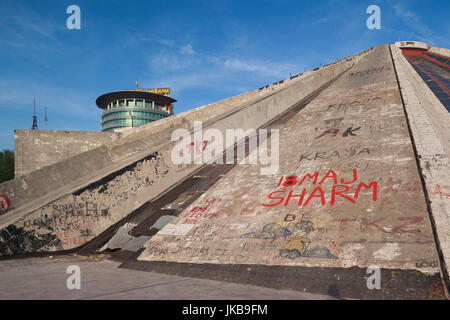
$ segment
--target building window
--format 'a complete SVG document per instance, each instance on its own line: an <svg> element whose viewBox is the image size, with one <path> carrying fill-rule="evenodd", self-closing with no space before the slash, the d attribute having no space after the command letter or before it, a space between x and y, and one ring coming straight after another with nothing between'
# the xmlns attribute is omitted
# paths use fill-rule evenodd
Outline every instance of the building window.
<svg viewBox="0 0 450 320"><path fill-rule="evenodd" d="M143 100L136 100L136 106L139 107L143 107Z"/></svg>
<svg viewBox="0 0 450 320"><path fill-rule="evenodd" d="M126 100L126 106L134 106L134 100Z"/></svg>
<svg viewBox="0 0 450 320"><path fill-rule="evenodd" d="M152 105L151 101L145 101L145 107L147 108L151 108Z"/></svg>
<svg viewBox="0 0 450 320"><path fill-rule="evenodd" d="M114 101L113 103L113 107L117 107L117 101Z"/></svg>
<svg viewBox="0 0 450 320"><path fill-rule="evenodd" d="M125 101L123 100L119 100L119 107L124 107L125 105Z"/></svg>

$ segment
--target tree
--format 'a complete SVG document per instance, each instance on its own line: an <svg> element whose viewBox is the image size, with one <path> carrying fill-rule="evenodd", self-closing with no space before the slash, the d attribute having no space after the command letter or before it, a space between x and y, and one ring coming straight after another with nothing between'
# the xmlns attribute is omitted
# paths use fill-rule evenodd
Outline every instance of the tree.
<svg viewBox="0 0 450 320"><path fill-rule="evenodd" d="M14 152L11 150L4 150L0 152L0 183L13 179L14 179Z"/></svg>

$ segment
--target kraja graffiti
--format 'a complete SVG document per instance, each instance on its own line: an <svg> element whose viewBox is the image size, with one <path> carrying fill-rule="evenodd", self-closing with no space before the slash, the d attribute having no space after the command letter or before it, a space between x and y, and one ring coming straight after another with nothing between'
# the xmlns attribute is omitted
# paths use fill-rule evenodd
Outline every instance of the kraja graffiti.
<svg viewBox="0 0 450 320"><path fill-rule="evenodd" d="M351 148L346 149L343 151L337 151L339 150L328 152L322 152L310 153L302 154L299 160L300 164L303 160L314 161L315 161L319 159L324 160L332 157L336 157L337 159L341 159L341 154L345 156L345 157L349 157L358 156L364 153L368 155L370 154L370 150L368 148L364 148L360 149L355 147L351 147Z"/></svg>

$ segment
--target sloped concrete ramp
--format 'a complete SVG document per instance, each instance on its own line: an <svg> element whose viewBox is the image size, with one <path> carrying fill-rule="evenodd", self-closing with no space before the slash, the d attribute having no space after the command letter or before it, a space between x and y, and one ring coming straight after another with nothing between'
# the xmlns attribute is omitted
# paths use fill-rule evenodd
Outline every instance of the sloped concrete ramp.
<svg viewBox="0 0 450 320"><path fill-rule="evenodd" d="M385 298L438 299L446 297L441 275L440 263L423 188L410 136L389 45L377 47L304 108L280 127L279 170L276 175L261 175L259 165L238 165L234 167L146 243L143 250L122 266L170 273L257 284L277 288L304 289L308 291L354 297ZM383 289L369 291L366 281L369 276L367 267L381 267Z"/></svg>
<svg viewBox="0 0 450 320"><path fill-rule="evenodd" d="M252 128L259 128L285 112L294 104L315 92L341 75L366 54L368 50L356 55L252 91L179 114L169 118L126 131L116 140L59 162L36 170L0 185L0 257L75 250L97 238L108 229L115 227L148 202L160 197L187 179L204 166L200 163L177 164L172 161L172 150L179 143L172 140L172 133L178 129L184 129L184 136L193 136L195 121L202 121L204 128L213 127L224 134L226 130L237 128L245 130Z"/></svg>
<svg viewBox="0 0 450 320"><path fill-rule="evenodd" d="M408 90L400 90L397 70L393 62L392 47L382 45L351 57L262 88L126 132L118 140L0 185L1 196L9 199L6 213L0 216L0 258L39 253L76 251L89 253L106 250L123 263L121 267L285 289L299 290L342 297L367 298L444 299L448 297L445 259L449 253L447 202L426 190L448 183L440 165L433 165L433 175L423 175L424 158L448 149L437 147L429 151L426 141L434 139L430 131L419 123L423 118L413 93L420 97L415 83L402 83ZM174 129L186 129L191 138L198 133L193 126L196 120L202 121L205 129L215 129L224 135L227 129L279 129L279 170L262 175L263 165L235 164L239 159L223 164L174 164L171 153L178 142L170 140ZM439 127L437 138L446 146L449 127L440 124L442 112L430 110L427 121ZM374 269L380 270L381 282L377 289L369 289L367 281ZM276 146L276 135L267 138L267 151ZM248 159L259 150L249 148L245 154ZM408 75L407 67L400 70L404 80ZM245 139L237 142L234 148L250 142ZM201 149L194 145L192 155ZM394 52L397 63L402 59Z"/></svg>

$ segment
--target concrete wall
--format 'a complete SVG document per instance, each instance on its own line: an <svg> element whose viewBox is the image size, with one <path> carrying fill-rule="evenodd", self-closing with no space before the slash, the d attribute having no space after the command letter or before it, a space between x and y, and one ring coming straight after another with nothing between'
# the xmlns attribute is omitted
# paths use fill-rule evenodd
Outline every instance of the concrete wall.
<svg viewBox="0 0 450 320"><path fill-rule="evenodd" d="M429 51L433 53L439 54L448 57L450 57L450 49L445 48L433 47L434 46L430 47Z"/></svg>
<svg viewBox="0 0 450 320"><path fill-rule="evenodd" d="M209 105L134 129L124 132L120 139L45 168L33 172L0 187L3 193L14 199L16 208L10 213L0 217L0 229L4 230L2 236L3 243L16 241L17 246L0 245L0 255L8 255L39 251L51 251L74 248L89 240L145 203L181 181L195 171L201 165L176 165L172 163L170 153L176 142L170 142L171 132L178 128L192 129L194 120L202 120L205 127L212 126L223 132L226 128L258 128L352 66L366 53L362 53L353 57L273 86L229 99L229 103L221 102Z"/></svg>
<svg viewBox="0 0 450 320"><path fill-rule="evenodd" d="M402 41L398 42L395 42L395 46L401 48L414 48L427 50L429 47L429 45L427 43L415 41Z"/></svg>
<svg viewBox="0 0 450 320"><path fill-rule="evenodd" d="M120 133L100 132L74 131L31 130L14 130L15 160L15 177L17 178L30 172L53 164L79 154L98 147L104 144L114 141L119 138Z"/></svg>
<svg viewBox="0 0 450 320"><path fill-rule="evenodd" d="M404 101L416 147L430 203L434 223L438 237L438 243L444 259L444 268L450 275L450 172L449 168L450 148L450 115L435 95L424 82L398 49L392 47L394 59L398 74Z"/></svg>

